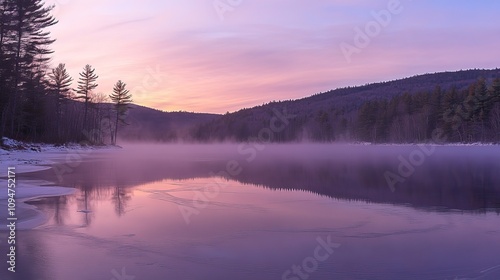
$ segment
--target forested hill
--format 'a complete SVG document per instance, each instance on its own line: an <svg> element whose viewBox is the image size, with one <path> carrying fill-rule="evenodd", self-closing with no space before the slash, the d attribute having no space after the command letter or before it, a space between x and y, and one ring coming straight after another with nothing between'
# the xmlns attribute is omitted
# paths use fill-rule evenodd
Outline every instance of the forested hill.
<svg viewBox="0 0 500 280"><path fill-rule="evenodd" d="M437 129L445 131L446 142L500 142L500 126L499 83L500 69L493 70L469 70L428 74L392 81L338 89L297 100L274 102L228 114L197 127L192 133L193 139L201 141L244 141L258 139L260 131L262 140L268 141L269 136L265 132L265 128L270 128L270 121L275 114L274 110L282 111L286 110L288 115L293 115L284 129L272 133L271 141L278 142L303 141L346 141L391 142L403 143L432 141L432 132Z"/></svg>
<svg viewBox="0 0 500 280"><path fill-rule="evenodd" d="M221 115L200 113L180 112L166 112L134 104L130 106L126 120L128 125L123 126L119 132L120 138L129 141L177 141L191 138L190 134L193 128L197 125L209 122L219 117Z"/></svg>
<svg viewBox="0 0 500 280"><path fill-rule="evenodd" d="M324 93L320 93L298 100L296 104L301 107L300 101L302 101L308 104L329 102L329 105L338 105L346 107L357 107L364 102L372 99L389 98L406 93L414 93L430 91L434 90L438 86L444 90L449 89L454 86L458 89L465 89L472 83L481 77L491 81L491 80L500 76L500 69L487 70L481 69L476 69L472 70L465 70L453 72L444 72L424 74L402 79L384 82L374 83L365 85L335 89Z"/></svg>

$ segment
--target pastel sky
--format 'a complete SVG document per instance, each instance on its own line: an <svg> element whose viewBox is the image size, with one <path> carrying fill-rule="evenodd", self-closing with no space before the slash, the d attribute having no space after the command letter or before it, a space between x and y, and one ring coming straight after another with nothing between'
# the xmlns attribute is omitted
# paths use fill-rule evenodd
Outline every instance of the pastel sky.
<svg viewBox="0 0 500 280"><path fill-rule="evenodd" d="M396 79L423 73L474 68L496 68L500 66L500 1L443 0L439 1L383 0L135 0L46 0L46 4L56 4L53 14L60 22L51 28L52 36L58 40L54 44L53 64L64 63L75 80L86 63L92 65L99 76L97 92L109 94L115 82L120 79L127 83L135 103L168 111L183 110L193 112L225 113L275 100L296 99L339 87ZM356 28L363 31L367 26L370 34L369 41L355 40ZM358 48L348 58L342 48L348 45ZM382 20L375 24L375 14L382 14ZM391 6L391 12L379 12Z"/></svg>

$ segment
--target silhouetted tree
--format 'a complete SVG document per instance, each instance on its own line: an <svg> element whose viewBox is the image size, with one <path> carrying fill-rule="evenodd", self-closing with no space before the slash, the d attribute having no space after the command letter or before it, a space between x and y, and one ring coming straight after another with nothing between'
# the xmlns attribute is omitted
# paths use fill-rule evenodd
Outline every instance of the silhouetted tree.
<svg viewBox="0 0 500 280"><path fill-rule="evenodd" d="M89 104L91 100L91 95L92 91L99 85L96 82L98 77L95 73L95 69L91 67L88 63L84 68L82 72L80 73L80 77L78 82L77 95L78 93L77 99L83 99L84 107L83 128L86 129L88 128L87 124L87 120Z"/></svg>
<svg viewBox="0 0 500 280"><path fill-rule="evenodd" d="M71 88L72 79L65 68L65 64L61 63L55 68L51 70L53 71L49 75L50 80L50 84L54 97L56 112L55 111L56 117L55 124L56 128L56 132L57 140L61 142L61 126L60 124L62 103L67 100L70 94Z"/></svg>
<svg viewBox="0 0 500 280"><path fill-rule="evenodd" d="M119 124L126 124L125 119L126 113L129 107L129 105L132 101L131 96L126 88L126 84L119 80L115 85L113 89L113 93L109 96L111 100L115 105L116 116L115 125L113 144L116 144L117 135Z"/></svg>
<svg viewBox="0 0 500 280"><path fill-rule="evenodd" d="M49 57L47 55L53 52L47 47L55 41L49 37L50 33L45 29L58 22L50 14L52 7L45 7L42 0L25 0L21 1L3 0L0 4L0 109L1 126L0 137L8 128L9 136L14 137L19 137L33 128L33 119L28 119L34 111L25 113L24 109L32 109L30 105L26 106L25 102L31 102L39 97L30 96L36 94L43 96L43 77ZM42 83L37 86L33 83Z"/></svg>

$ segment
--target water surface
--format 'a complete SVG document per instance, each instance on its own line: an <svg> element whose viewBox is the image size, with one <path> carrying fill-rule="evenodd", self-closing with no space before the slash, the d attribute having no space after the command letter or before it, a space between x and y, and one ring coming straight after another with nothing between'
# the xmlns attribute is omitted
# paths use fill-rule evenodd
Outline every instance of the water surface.
<svg viewBox="0 0 500 280"><path fill-rule="evenodd" d="M419 161L411 174L400 174L401 163L422 149L415 146L297 145L240 146L232 145L135 145L110 153L95 152L58 179L52 169L25 175L24 179L43 179L79 190L74 195L41 199L31 202L49 216L49 222L37 229L18 232L19 246L18 272L14 275L0 273L1 279L117 279L376 279L500 279L500 261L497 256L500 249L500 150L497 146L457 147L437 147ZM391 187L386 178L387 171L405 179ZM321 246L325 242L336 245L327 249Z"/></svg>

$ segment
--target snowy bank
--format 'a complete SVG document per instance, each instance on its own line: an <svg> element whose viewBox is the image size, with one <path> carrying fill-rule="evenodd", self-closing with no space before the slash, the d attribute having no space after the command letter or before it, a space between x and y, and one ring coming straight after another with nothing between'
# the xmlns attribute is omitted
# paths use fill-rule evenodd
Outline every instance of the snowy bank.
<svg viewBox="0 0 500 280"><path fill-rule="evenodd" d="M59 145L36 143L26 143L3 137L3 145L0 146L0 156L1 160L0 165L1 174L7 170L7 167L16 167L16 174L38 171L48 169L55 163L55 160L63 158L69 153L79 152L81 154L88 154L94 151L103 151L120 149L116 146L84 146L73 143L63 145Z"/></svg>
<svg viewBox="0 0 500 280"><path fill-rule="evenodd" d="M24 203L30 200L38 198L68 195L72 194L77 190L73 188L50 186L43 186L51 184L50 182L30 180L25 180L21 183L16 182L15 195L15 217L17 218L16 225L16 229L21 230L30 229L42 225L47 221L47 216L35 207L35 206ZM0 192L0 220L4 223L3 221L7 221L8 216L8 194L6 188L2 188L3 192ZM3 179L0 179L0 186L7 186L7 180ZM0 230L7 230L7 227L1 227Z"/></svg>
<svg viewBox="0 0 500 280"><path fill-rule="evenodd" d="M7 175L7 171L9 167L15 167L14 171L16 175L15 188L15 214L17 218L16 229L30 229L41 225L45 223L48 218L43 213L34 206L24 203L30 200L38 198L69 195L75 192L76 189L58 186L53 186L52 182L37 180L30 180L20 179L17 175L24 173L50 169L57 160L63 159L69 154L74 153L85 154L89 155L94 150L104 151L117 149L117 147L103 146L104 147L84 146L76 144L71 144L59 146L48 144L28 143L17 141L7 138L3 138L3 143L0 147L0 218L2 226L7 221L8 213L8 192L7 188L8 184ZM1 226L0 230L7 230L7 227Z"/></svg>

